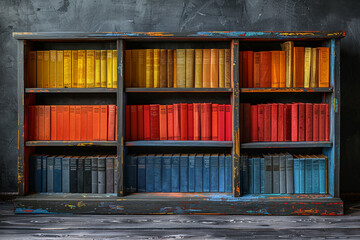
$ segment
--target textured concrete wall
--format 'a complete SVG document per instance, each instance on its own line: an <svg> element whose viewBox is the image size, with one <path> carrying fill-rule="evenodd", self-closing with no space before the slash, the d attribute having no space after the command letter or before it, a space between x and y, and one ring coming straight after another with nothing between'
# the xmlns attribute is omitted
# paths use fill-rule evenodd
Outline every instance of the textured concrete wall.
<svg viewBox="0 0 360 240"><path fill-rule="evenodd" d="M347 36L342 42L341 51L341 86L342 90L341 121L341 192L360 192L360 162L358 158L360 154L360 129L357 125L360 121L360 94L356 92L360 86L360 1L354 0L254 0L237 1L215 0L158 0L154 1L130 0L126 1L106 0L1 0L0 5L0 172L0 192L16 191L17 176L16 172L17 150L17 124L16 41L10 36L13 31L34 31L45 32L68 31L97 32L120 31L171 31L175 32L186 31L220 30L285 31L324 30L328 31L347 30Z"/></svg>

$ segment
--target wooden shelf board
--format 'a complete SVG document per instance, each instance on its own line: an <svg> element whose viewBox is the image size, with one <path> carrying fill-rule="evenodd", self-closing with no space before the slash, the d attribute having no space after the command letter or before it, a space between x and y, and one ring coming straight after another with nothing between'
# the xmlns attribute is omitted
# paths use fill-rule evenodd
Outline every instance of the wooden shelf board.
<svg viewBox="0 0 360 240"><path fill-rule="evenodd" d="M328 141L319 141L315 142L311 141L309 142L256 142L246 143L242 143L241 146L242 149L259 148L305 148L324 147L330 147L332 146L332 142Z"/></svg>
<svg viewBox="0 0 360 240"><path fill-rule="evenodd" d="M25 146L116 146L118 142L114 141L27 141L26 143L25 141Z"/></svg>
<svg viewBox="0 0 360 240"><path fill-rule="evenodd" d="M333 89L331 88L241 88L240 91L242 93L273 93L277 92L292 93L305 93L322 92L326 93L329 92L329 93L333 92Z"/></svg>
<svg viewBox="0 0 360 240"><path fill-rule="evenodd" d="M127 88L126 87L125 92L132 93L152 92L161 93L181 92L182 93L192 93L209 92L214 93L218 92L227 93L225 92L231 93L233 89L229 88Z"/></svg>
<svg viewBox="0 0 360 240"><path fill-rule="evenodd" d="M113 88L26 88L25 91L25 93L117 93L117 89Z"/></svg>
<svg viewBox="0 0 360 240"><path fill-rule="evenodd" d="M168 140L170 141L129 141L125 143L125 146L137 146L166 147L232 147L232 142L230 141L172 141Z"/></svg>

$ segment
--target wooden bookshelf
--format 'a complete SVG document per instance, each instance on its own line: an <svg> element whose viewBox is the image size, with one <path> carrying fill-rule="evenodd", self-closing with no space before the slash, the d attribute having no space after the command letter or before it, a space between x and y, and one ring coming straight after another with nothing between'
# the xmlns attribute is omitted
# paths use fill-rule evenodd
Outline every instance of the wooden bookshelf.
<svg viewBox="0 0 360 240"><path fill-rule="evenodd" d="M117 146L117 142L115 141L26 141L25 144L25 146Z"/></svg>
<svg viewBox="0 0 360 240"><path fill-rule="evenodd" d="M233 143L230 141L129 141L125 143L125 146L132 147L140 147L144 146L153 147L232 147Z"/></svg>
<svg viewBox="0 0 360 240"><path fill-rule="evenodd" d="M285 93L329 93L333 92L333 89L331 88L241 88L240 91L242 93L280 93L278 92Z"/></svg>
<svg viewBox="0 0 360 240"><path fill-rule="evenodd" d="M328 141L310 141L308 142L260 142L242 143L241 146L242 149L249 149L254 148L252 149L261 148L307 148L328 147L326 148L332 147L332 142Z"/></svg>
<svg viewBox="0 0 360 240"><path fill-rule="evenodd" d="M114 93L116 94L117 93L117 89L111 88L25 88L25 93Z"/></svg>
<svg viewBox="0 0 360 240"><path fill-rule="evenodd" d="M232 93L232 89L230 88L127 88L126 87L125 92L130 93L171 93L175 92L182 93L200 93L204 92L209 93Z"/></svg>

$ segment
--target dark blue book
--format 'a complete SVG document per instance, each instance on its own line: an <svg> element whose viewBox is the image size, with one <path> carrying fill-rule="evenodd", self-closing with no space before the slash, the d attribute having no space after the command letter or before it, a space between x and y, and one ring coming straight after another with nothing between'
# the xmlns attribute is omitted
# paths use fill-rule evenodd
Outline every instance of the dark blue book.
<svg viewBox="0 0 360 240"><path fill-rule="evenodd" d="M180 154L175 154L172 156L171 171L171 191L174 192L180 192Z"/></svg>
<svg viewBox="0 0 360 240"><path fill-rule="evenodd" d="M294 173L293 171L294 179L294 193L296 194L300 194L300 160L299 156L295 156L294 158L293 156L293 165Z"/></svg>
<svg viewBox="0 0 360 240"><path fill-rule="evenodd" d="M54 184L53 191L56 192L62 192L62 160L63 156L56 156L54 160L54 171L53 186Z"/></svg>
<svg viewBox="0 0 360 240"><path fill-rule="evenodd" d="M90 156L86 156L84 160L84 193L91 193L92 185L92 181L91 177L92 173L91 163L92 157Z"/></svg>
<svg viewBox="0 0 360 240"><path fill-rule="evenodd" d="M77 189L77 185L78 181L77 178L78 158L80 158L76 156L72 156L70 160L70 192L73 193L77 193L78 187Z"/></svg>
<svg viewBox="0 0 360 240"><path fill-rule="evenodd" d="M204 155L203 170L203 192L210 192L210 154L206 154Z"/></svg>
<svg viewBox="0 0 360 240"><path fill-rule="evenodd" d="M190 154L189 156L189 160L188 177L188 182L189 192L195 192L195 158L196 154Z"/></svg>
<svg viewBox="0 0 360 240"><path fill-rule="evenodd" d="M42 184L41 188L41 192L46 192L47 190L47 156L45 155L43 156L42 157L42 169L41 182Z"/></svg>
<svg viewBox="0 0 360 240"><path fill-rule="evenodd" d="M131 193L137 192L137 181L138 177L137 174L138 170L137 168L138 160L138 156L134 155L127 155L126 160L126 166L125 164L126 172L126 192ZM143 169L144 171L145 169L145 165ZM145 157L144 155L143 159Z"/></svg>
<svg viewBox="0 0 360 240"><path fill-rule="evenodd" d="M304 194L305 192L305 158L302 156L300 156L300 186L299 184L300 188L300 194Z"/></svg>
<svg viewBox="0 0 360 240"><path fill-rule="evenodd" d="M106 193L114 193L114 156L112 155L108 155L106 158Z"/></svg>
<svg viewBox="0 0 360 240"><path fill-rule="evenodd" d="M308 156L307 156L303 158L305 158L305 192L303 193L308 194L312 193L312 158L311 158Z"/></svg>
<svg viewBox="0 0 360 240"><path fill-rule="evenodd" d="M102 155L103 156L99 156L98 161L98 193L102 193L102 194L106 192L106 156Z"/></svg>
<svg viewBox="0 0 360 240"><path fill-rule="evenodd" d="M260 193L264 194L265 178L265 170L264 159L262 156L260 159Z"/></svg>
<svg viewBox="0 0 360 240"><path fill-rule="evenodd" d="M272 155L273 173L273 192L271 193L276 193L276 194L280 193L280 156L278 154L274 154Z"/></svg>
<svg viewBox="0 0 360 240"><path fill-rule="evenodd" d="M114 174L113 176L114 186L114 193L117 193L119 189L117 188L119 188L118 183L119 180L118 173L119 168L117 167L119 166L118 163L118 156L116 155L112 155L114 162L114 172L113 170ZM136 168L136 172L137 174L137 170Z"/></svg>
<svg viewBox="0 0 360 240"><path fill-rule="evenodd" d="M280 166L279 164L280 172L280 194L285 194L286 192L286 155L284 154L280 154Z"/></svg>
<svg viewBox="0 0 360 240"><path fill-rule="evenodd" d="M51 156L47 157L47 192L54 192L54 162L55 156Z"/></svg>
<svg viewBox="0 0 360 240"><path fill-rule="evenodd" d="M155 156L154 154L150 154L146 156L146 192L154 192L154 166Z"/></svg>
<svg viewBox="0 0 360 240"><path fill-rule="evenodd" d="M154 164L154 191L157 192L162 192L162 154L157 154L155 155Z"/></svg>
<svg viewBox="0 0 360 240"><path fill-rule="evenodd" d="M316 156L311 156L312 160L312 193L320 194L318 193L320 193L319 175L319 158Z"/></svg>
<svg viewBox="0 0 360 240"><path fill-rule="evenodd" d="M257 156L253 158L254 172L254 177L253 175L254 181L254 194L260 194L261 192L261 182L260 165L260 158L261 157Z"/></svg>
<svg viewBox="0 0 360 240"><path fill-rule="evenodd" d="M34 177L35 183L35 189L34 187L35 192L41 192L42 186L42 181L41 183L42 177L42 157L41 155L37 155L35 158L35 179Z"/></svg>
<svg viewBox="0 0 360 240"><path fill-rule="evenodd" d="M219 155L217 154L211 154L210 159L210 192L219 192Z"/></svg>
<svg viewBox="0 0 360 240"><path fill-rule="evenodd" d="M326 194L326 167L327 157L324 155L320 155L319 158L319 193L322 194Z"/></svg>
<svg viewBox="0 0 360 240"><path fill-rule="evenodd" d="M180 157L180 192L188 192L188 164L189 158L188 154L181 154Z"/></svg>
<svg viewBox="0 0 360 240"><path fill-rule="evenodd" d="M172 155L170 154L164 154L162 157L162 168L161 166L162 174L162 192L171 192L171 163Z"/></svg>
<svg viewBox="0 0 360 240"><path fill-rule="evenodd" d="M203 192L203 159L204 155L202 154L196 154L195 159L195 192Z"/></svg>
<svg viewBox="0 0 360 240"><path fill-rule="evenodd" d="M270 154L265 154L263 155L265 168L264 171L264 192L265 194L269 194L273 193L273 170L272 159L272 155Z"/></svg>
<svg viewBox="0 0 360 240"><path fill-rule="evenodd" d="M225 170L224 168L225 174L225 192L232 192L232 182L233 184L232 177L232 158L231 154L226 154L225 157ZM246 161L247 163L247 158ZM247 165L246 168L247 170ZM247 177L247 172L246 175Z"/></svg>
<svg viewBox="0 0 360 240"><path fill-rule="evenodd" d="M98 157L100 156L93 156L91 159L91 181L92 179L91 186L91 192L94 193L98 193Z"/></svg>
<svg viewBox="0 0 360 240"><path fill-rule="evenodd" d="M36 168L36 159L37 155L31 155L29 161L29 191L31 192L35 192L35 184Z"/></svg>
<svg viewBox="0 0 360 240"><path fill-rule="evenodd" d="M77 189L78 189L77 192L79 193L83 193L84 191L84 161L85 157L79 157L78 159L77 180L78 178Z"/></svg>
<svg viewBox="0 0 360 240"><path fill-rule="evenodd" d="M292 155L288 153L286 155L286 192L290 194L293 194L294 192L294 160Z"/></svg>
<svg viewBox="0 0 360 240"><path fill-rule="evenodd" d="M65 193L70 193L70 161L71 157L69 156L64 156L62 160L62 192Z"/></svg>
<svg viewBox="0 0 360 240"><path fill-rule="evenodd" d="M146 155L144 154L140 154L142 155L139 155L137 159L138 159L138 170L137 174L138 178L137 183L138 183L137 186L138 192L146 192Z"/></svg>
<svg viewBox="0 0 360 240"><path fill-rule="evenodd" d="M225 192L225 156L224 154L220 154L219 157L219 192Z"/></svg>
<svg viewBox="0 0 360 240"><path fill-rule="evenodd" d="M249 166L248 164L249 186L248 193L253 194L254 192L254 158L249 156L248 161Z"/></svg>

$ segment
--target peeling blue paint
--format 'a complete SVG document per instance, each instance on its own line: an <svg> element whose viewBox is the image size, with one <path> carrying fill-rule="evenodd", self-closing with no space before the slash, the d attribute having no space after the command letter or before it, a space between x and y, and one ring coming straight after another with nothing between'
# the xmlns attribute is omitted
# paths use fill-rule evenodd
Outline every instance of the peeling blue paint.
<svg viewBox="0 0 360 240"><path fill-rule="evenodd" d="M44 209L39 208L37 209L21 208L15 208L15 209L14 213L17 214L73 214L71 213L64 213L50 212Z"/></svg>

